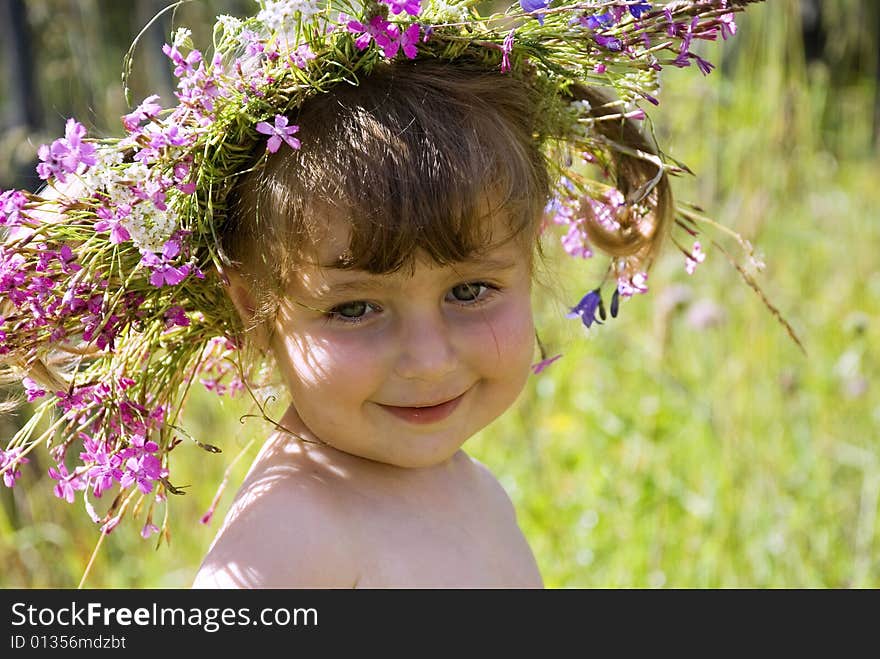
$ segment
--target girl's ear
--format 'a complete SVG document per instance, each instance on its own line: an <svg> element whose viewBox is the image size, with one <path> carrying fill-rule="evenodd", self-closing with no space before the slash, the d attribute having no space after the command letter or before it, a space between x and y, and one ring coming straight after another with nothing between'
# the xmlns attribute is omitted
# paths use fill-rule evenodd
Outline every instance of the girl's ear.
<svg viewBox="0 0 880 659"><path fill-rule="evenodd" d="M227 294L235 307L242 322L247 338L253 341L256 346L262 350L268 349L268 335L264 321L259 320L257 316L257 303L245 278L237 271L230 269L224 269L220 274L224 282Z"/></svg>

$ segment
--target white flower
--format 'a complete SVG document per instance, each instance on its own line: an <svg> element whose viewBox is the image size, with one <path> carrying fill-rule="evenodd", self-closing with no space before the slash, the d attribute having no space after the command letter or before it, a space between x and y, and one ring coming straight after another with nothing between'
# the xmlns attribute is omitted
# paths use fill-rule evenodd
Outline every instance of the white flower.
<svg viewBox="0 0 880 659"><path fill-rule="evenodd" d="M423 14L425 16L429 16L434 20L445 23L455 23L469 20L469 15L468 8L462 4L446 2L445 0L431 0Z"/></svg>
<svg viewBox="0 0 880 659"><path fill-rule="evenodd" d="M263 3L263 9L258 13L256 18L272 31L281 32L293 22L298 11L303 22L310 20L315 15L320 13L324 10L319 7L316 0L267 0Z"/></svg>
<svg viewBox="0 0 880 659"><path fill-rule="evenodd" d="M229 15L217 15L217 22L223 27L225 34L237 34L241 28L242 22L240 19Z"/></svg>
<svg viewBox="0 0 880 659"><path fill-rule="evenodd" d="M80 177L84 185L87 196L92 197L99 191L104 191L112 196L112 192L118 185L119 178L118 167L123 161L123 153L118 149L98 149L96 156L97 163L85 171Z"/></svg>
<svg viewBox="0 0 880 659"><path fill-rule="evenodd" d="M130 233L131 239L135 246L142 250L148 250L154 252L161 252L163 245L171 236L177 228L176 216L171 211L161 211L149 202L143 202L133 206L130 216L122 223Z"/></svg>
<svg viewBox="0 0 880 659"><path fill-rule="evenodd" d="M584 99L585 100L575 100L570 103L570 108L577 114L590 115L592 108L591 104L588 100Z"/></svg>
<svg viewBox="0 0 880 659"><path fill-rule="evenodd" d="M188 44L191 43L190 38L192 33L190 29L184 27L180 27L175 31L173 39L173 47L180 49L179 48Z"/></svg>

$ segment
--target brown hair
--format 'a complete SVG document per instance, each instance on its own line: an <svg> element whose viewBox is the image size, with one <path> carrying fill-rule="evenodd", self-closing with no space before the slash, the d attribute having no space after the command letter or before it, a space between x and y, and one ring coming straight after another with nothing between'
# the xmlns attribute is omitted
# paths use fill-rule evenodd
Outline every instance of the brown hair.
<svg viewBox="0 0 880 659"><path fill-rule="evenodd" d="M378 275L411 266L419 249L440 265L461 261L486 249L485 214L503 210L510 227L509 239L525 238L540 252L538 234L551 187L544 147L546 140L566 137L554 133L552 110L536 82L465 61L396 61L379 66L357 86L341 84L305 103L290 120L300 127L301 148L296 151L284 145L261 166L245 175L229 195L229 220L221 236L221 248L257 294L255 324L273 316L279 294L313 246L326 212L347 220L351 229L349 250L335 267L365 270ZM668 185L664 174L648 200L657 210L652 230L646 232L643 217L638 231L624 221L620 236L588 232L593 242L612 255L653 252L668 214ZM618 185L625 194L654 177L657 171L651 163L620 153L613 153ZM630 121L599 122L596 127L610 138L653 153L652 148ZM601 115L603 98L589 88L573 89L572 99L588 99ZM486 209L487 197L495 207Z"/></svg>

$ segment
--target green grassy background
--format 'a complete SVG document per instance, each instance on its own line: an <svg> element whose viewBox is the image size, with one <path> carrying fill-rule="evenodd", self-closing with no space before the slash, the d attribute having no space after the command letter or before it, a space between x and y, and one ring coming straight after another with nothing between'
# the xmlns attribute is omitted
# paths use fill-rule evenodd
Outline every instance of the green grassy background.
<svg viewBox="0 0 880 659"><path fill-rule="evenodd" d="M696 202L757 245L768 263L760 286L797 332L807 351L805 356L705 235L707 258L692 278L684 273L682 256L669 252L650 275L651 295L626 300L619 318L587 331L563 312L597 281L604 262L573 262L550 240L548 266L536 295L537 322L544 342L565 357L530 382L514 409L467 443L466 450L489 466L511 495L548 587L880 587L880 400L878 396L880 295L880 171L871 120L875 88L872 75L804 61L795 1L775 0L750 9L733 41L702 48L719 69L705 79L695 69L666 71L661 106L653 115L660 141L699 176L675 181L678 198ZM106 539L85 585L96 587L187 587L267 427L259 420L238 421L251 410L248 402L195 393L185 423L196 437L224 448L218 457L186 444L175 450L175 484L189 484L187 495L173 499L170 547L141 539L136 524L127 522ZM76 587L99 535L82 509L54 499L44 464L33 464L15 489L0 491L0 587ZM251 438L257 441L234 469L212 525L199 524L230 461ZM864 4L840 0L825 4L851 19L834 35L858 46L865 38L852 14ZM715 237L734 255L737 244L719 233Z"/></svg>

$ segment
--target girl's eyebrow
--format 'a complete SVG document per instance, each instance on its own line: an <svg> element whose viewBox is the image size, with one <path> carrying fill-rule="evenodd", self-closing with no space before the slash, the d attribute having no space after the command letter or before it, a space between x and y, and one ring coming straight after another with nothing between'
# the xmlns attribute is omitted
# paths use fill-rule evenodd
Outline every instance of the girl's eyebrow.
<svg viewBox="0 0 880 659"><path fill-rule="evenodd" d="M517 264L517 260L507 255L504 256L497 255L493 256L476 256L457 262L454 267L475 267L486 268L498 270L508 270L514 268ZM363 270L347 268L343 264L341 258L332 262L319 264L320 268L331 271L362 273L372 277L381 277L385 275L374 275Z"/></svg>
<svg viewBox="0 0 880 659"><path fill-rule="evenodd" d="M375 275L362 270L347 270L343 268L329 266L323 266L331 271L352 273L359 278L334 282L329 280L324 294L343 294L368 290L374 290L388 285L388 281L395 277L387 275ZM460 262L455 265L456 269L461 268L463 277L468 271L478 267L483 275L487 269L493 272L506 272L516 267L518 262L508 257L496 256L494 257L477 257Z"/></svg>

